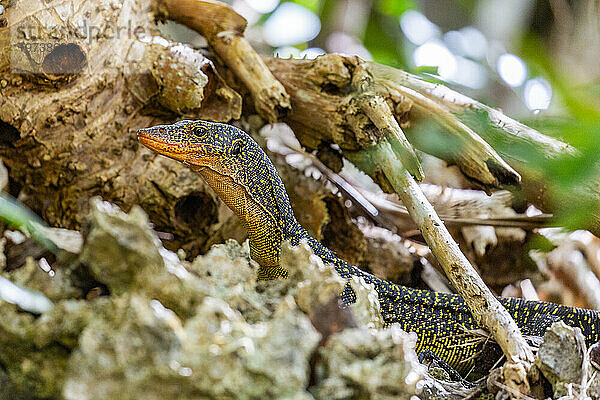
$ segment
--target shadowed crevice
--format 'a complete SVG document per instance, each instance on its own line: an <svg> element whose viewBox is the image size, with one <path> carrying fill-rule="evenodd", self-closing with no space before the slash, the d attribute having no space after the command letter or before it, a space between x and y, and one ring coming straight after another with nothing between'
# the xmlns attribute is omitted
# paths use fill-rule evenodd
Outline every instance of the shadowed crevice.
<svg viewBox="0 0 600 400"><path fill-rule="evenodd" d="M57 46L46 56L42 65L42 69L47 74L53 75L78 74L82 72L84 67L86 64L86 57L81 48L75 44L71 43L69 44L62 44Z"/></svg>
<svg viewBox="0 0 600 400"><path fill-rule="evenodd" d="M14 142L20 139L20 134L18 130L12 125L0 120L0 146L7 146L14 147Z"/></svg>
<svg viewBox="0 0 600 400"><path fill-rule="evenodd" d="M217 210L217 203L208 195L201 192L193 192L188 195L178 200L174 207L175 221L179 224L184 226L195 232L198 232L218 221Z"/></svg>

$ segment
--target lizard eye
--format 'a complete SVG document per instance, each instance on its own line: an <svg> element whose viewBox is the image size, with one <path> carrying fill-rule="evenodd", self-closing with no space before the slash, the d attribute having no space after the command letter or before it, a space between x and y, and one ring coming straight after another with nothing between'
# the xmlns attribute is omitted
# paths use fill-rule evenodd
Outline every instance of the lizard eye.
<svg viewBox="0 0 600 400"><path fill-rule="evenodd" d="M235 141L232 145L231 151L231 155L237 155L241 154L242 150L242 143L239 141Z"/></svg>
<svg viewBox="0 0 600 400"><path fill-rule="evenodd" d="M195 136L197 137L201 137L205 135L206 131L206 129L201 127L195 127L192 131L191 133Z"/></svg>

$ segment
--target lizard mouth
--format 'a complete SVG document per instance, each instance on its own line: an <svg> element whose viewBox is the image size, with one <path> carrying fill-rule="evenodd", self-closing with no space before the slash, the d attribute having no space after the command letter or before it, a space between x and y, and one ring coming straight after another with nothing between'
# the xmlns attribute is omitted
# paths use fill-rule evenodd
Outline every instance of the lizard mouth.
<svg viewBox="0 0 600 400"><path fill-rule="evenodd" d="M138 130L137 135L138 141L151 150L157 153L181 162L195 170L201 168L211 167L219 164L219 159L218 154L200 153L198 148L194 149L188 148L177 143L171 143L158 137L156 133L152 131L152 128Z"/></svg>
<svg viewBox="0 0 600 400"><path fill-rule="evenodd" d="M138 141L148 148L158 153L175 159L183 162L183 157L192 151L188 150L176 143L170 143L161 139L156 137L153 133L144 129L138 131L137 135Z"/></svg>

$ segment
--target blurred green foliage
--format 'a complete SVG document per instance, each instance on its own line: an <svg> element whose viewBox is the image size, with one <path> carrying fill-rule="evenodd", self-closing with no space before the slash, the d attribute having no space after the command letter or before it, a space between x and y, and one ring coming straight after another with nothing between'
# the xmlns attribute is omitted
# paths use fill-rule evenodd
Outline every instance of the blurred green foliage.
<svg viewBox="0 0 600 400"><path fill-rule="evenodd" d="M0 191L0 221L7 223L9 227L18 229L27 236L31 237L47 249L55 253L58 251L57 246L48 238L45 223L35 214L20 203L10 195Z"/></svg>
<svg viewBox="0 0 600 400"><path fill-rule="evenodd" d="M564 225L573 229L588 225L591 212L598 209L599 205L589 194L599 193L600 175L600 106L598 94L599 81L583 87L577 87L569 81L569 77L559 71L558 66L549 55L546 47L538 36L531 34L525 36L521 44L521 56L549 80L563 107L563 113L559 116L534 119L523 121L546 135L556 137L572 145L580 152L580 156L575 158L566 156L556 159L537 159L533 161L548 182L552 183L555 197L563 200L567 206L562 209L558 216Z"/></svg>

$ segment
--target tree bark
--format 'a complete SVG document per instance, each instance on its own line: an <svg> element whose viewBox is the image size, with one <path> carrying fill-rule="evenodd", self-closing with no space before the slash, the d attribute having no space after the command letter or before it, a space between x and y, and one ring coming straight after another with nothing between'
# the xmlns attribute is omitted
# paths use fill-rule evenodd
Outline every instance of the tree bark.
<svg viewBox="0 0 600 400"><path fill-rule="evenodd" d="M98 195L127 209L139 203L150 215L157 229L171 232L174 236L172 247L182 246L195 253L230 236L244 237L234 217L202 180L187 168L150 152L137 143L136 129L154 124L169 122L183 115L220 121L228 121L241 116L241 97L221 79L210 60L188 47L150 39L155 26L149 18L150 3L127 1L119 8L107 8L94 1L75 1L74 12L63 24L56 7L54 13L42 12L47 6L37 1L20 1L7 10L9 27L0 31L3 47L0 57L1 90L0 97L0 154L8 167L13 185L22 187L26 202L51 225L76 228L85 220L89 197ZM134 27L145 36L133 37L109 38L108 32L123 27ZM49 43L53 50L34 54L32 50L18 44ZM75 33L80 17L89 22L86 39ZM56 38L45 26L63 27L64 37ZM37 39L29 39L21 34L33 30ZM68 45L67 51L57 55Z"/></svg>

